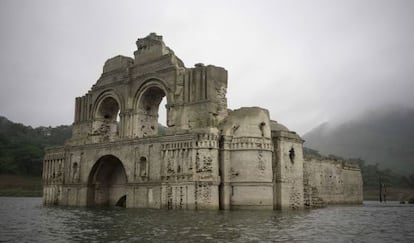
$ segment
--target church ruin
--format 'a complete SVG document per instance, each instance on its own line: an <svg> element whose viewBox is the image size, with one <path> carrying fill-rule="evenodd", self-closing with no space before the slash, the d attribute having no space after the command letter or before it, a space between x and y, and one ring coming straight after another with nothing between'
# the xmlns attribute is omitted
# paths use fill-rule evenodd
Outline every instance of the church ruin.
<svg viewBox="0 0 414 243"><path fill-rule="evenodd" d="M245 107L234 110L228 110L226 97L227 83L227 72L224 68L211 65L196 64L194 68L189 68L165 45L161 36L152 33L146 37L138 40L134 57L116 56L106 61L101 76L88 93L76 99L72 138L64 146L47 148L43 167L43 196L44 204L80 206L116 205L132 208L205 209L296 209L315 206L321 203L362 203L362 182L361 173L357 165L349 163L337 163L322 161L305 161L303 157L303 141L300 136L270 118L268 110L257 107ZM160 126L158 122L158 111L162 98L166 99L167 127Z"/></svg>

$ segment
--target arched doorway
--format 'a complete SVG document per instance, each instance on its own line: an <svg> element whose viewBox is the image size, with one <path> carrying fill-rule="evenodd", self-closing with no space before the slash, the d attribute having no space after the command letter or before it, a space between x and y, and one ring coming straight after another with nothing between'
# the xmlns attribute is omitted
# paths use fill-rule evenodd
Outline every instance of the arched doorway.
<svg viewBox="0 0 414 243"><path fill-rule="evenodd" d="M96 162L91 171L89 175L88 182L88 206L125 206L126 198L126 187L127 179L125 170L123 165L121 161L116 157L112 155L107 155L102 157ZM120 204L120 200L124 202Z"/></svg>
<svg viewBox="0 0 414 243"><path fill-rule="evenodd" d="M151 86L145 89L144 89L139 99L137 107L138 111L138 137L144 137L151 136L162 135L166 124L161 125L158 120L159 116L160 104L166 106L166 95L163 89L157 86ZM162 117L166 119L167 114L163 114ZM165 112L165 109L160 109Z"/></svg>

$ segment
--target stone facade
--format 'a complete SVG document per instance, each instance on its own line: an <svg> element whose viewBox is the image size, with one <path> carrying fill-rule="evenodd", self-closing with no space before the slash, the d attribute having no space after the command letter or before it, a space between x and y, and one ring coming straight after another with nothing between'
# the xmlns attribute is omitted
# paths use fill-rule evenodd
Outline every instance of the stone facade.
<svg viewBox="0 0 414 243"><path fill-rule="evenodd" d="M359 166L357 164L346 161L324 158L326 159L307 158L304 163L304 170L305 202L305 207L318 207L325 204L352 204L359 203L363 200L362 187L362 178Z"/></svg>
<svg viewBox="0 0 414 243"><path fill-rule="evenodd" d="M314 161L304 162L302 147L303 141L298 135L277 122L270 120L268 110L256 107L245 107L232 111L227 109L227 71L223 68L210 65L197 64L192 68L186 68L181 60L164 43L161 36L152 33L146 37L138 40L134 58L117 56L106 61L102 75L88 93L76 99L72 138L62 147L48 148L44 159L43 178L44 203L77 206L115 205L128 207L182 209L297 209L304 208L310 194L328 203L340 203L345 202L362 203L362 191L359 168L354 166L349 170L336 164ZM166 97L167 127L163 128L158 125L158 112L161 101ZM338 184L334 191L324 186L332 183ZM309 192L310 188L317 188L319 197ZM328 179L329 171L336 175L335 179ZM354 197L340 197L346 191ZM319 174L327 179L319 179Z"/></svg>

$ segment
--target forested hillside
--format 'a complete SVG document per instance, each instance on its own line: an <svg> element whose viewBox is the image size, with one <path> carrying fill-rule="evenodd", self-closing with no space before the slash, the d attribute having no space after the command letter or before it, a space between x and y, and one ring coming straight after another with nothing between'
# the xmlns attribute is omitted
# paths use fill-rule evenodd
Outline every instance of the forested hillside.
<svg viewBox="0 0 414 243"><path fill-rule="evenodd" d="M306 141L305 146L319 151L325 155L333 154L348 158L361 158L369 164L373 165L377 164L382 169L390 169L401 174L409 175L414 174L414 108L395 108L386 110L379 110L368 112L356 119L341 124L329 123L325 123L315 128L303 136Z"/></svg>
<svg viewBox="0 0 414 243"><path fill-rule="evenodd" d="M43 127L34 128L13 122L4 117L0 117L0 174L19 175L40 176L42 171L42 161L44 154L44 148L50 146L63 145L66 140L70 138L71 134L71 126Z"/></svg>
<svg viewBox="0 0 414 243"><path fill-rule="evenodd" d="M44 127L34 128L13 122L3 117L0 117L0 177L2 181L0 183L0 195L14 196L18 195L31 196L29 195L41 196L41 183L40 178L42 171L42 161L44 154L44 147L62 145L70 138L72 126ZM414 188L414 171L407 171L406 175L398 174L389 169L380 168L378 164L369 164L361 159L357 159L362 171L364 183L364 191L376 191L380 176L382 181L386 183L392 188ZM325 157L317 151L309 148L304 148L305 157L310 156ZM165 127L159 124L159 131L161 136L165 131ZM329 156L339 159L343 159L337 156L331 155Z"/></svg>

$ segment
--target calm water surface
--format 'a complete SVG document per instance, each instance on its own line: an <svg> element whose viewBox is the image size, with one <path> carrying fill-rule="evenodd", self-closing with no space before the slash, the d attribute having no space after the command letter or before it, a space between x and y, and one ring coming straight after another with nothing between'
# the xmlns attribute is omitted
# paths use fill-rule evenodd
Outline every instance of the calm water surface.
<svg viewBox="0 0 414 243"><path fill-rule="evenodd" d="M323 209L288 212L268 211L177 211L113 208L95 209L64 207L43 207L41 198L18 198L0 197L0 242L177 242L352 242L414 242L414 205L402 205L395 203L380 204L375 202L366 202L360 206L342 206L328 207Z"/></svg>

